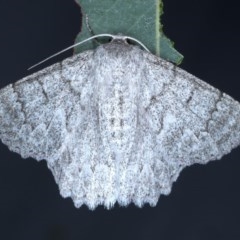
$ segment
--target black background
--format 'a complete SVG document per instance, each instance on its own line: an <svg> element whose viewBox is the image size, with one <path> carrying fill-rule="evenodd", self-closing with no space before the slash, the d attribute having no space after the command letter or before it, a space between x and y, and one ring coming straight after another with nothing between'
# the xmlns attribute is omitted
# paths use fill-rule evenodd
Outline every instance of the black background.
<svg viewBox="0 0 240 240"><path fill-rule="evenodd" d="M240 178L239 174L240 164L240 148L234 150L220 161L212 162L206 165L197 165L184 169L178 180L173 186L172 193L168 196L162 196L159 201L157 207L153 208L146 206L140 209L132 205L126 208L116 207L109 211L100 206L94 211L90 211L85 206L79 209L74 208L71 199L63 199L60 195L51 173L47 168L45 161L39 162L32 159L23 160L19 155L11 152L1 142L0 152L0 239L38 240L43 239L50 240L81 239L164 239L205 240L240 239ZM165 0L165 4L163 20L165 33L175 42L175 46L185 57L181 67L240 101L240 83L239 70L240 46L239 11L238 0ZM76 35L80 29L80 10L73 0L45 0L39 1L27 0L15 1L0 0L0 47L1 51L0 64L0 88L29 74L25 69L44 58L72 44ZM72 52L67 52L42 66L46 66L70 56Z"/></svg>

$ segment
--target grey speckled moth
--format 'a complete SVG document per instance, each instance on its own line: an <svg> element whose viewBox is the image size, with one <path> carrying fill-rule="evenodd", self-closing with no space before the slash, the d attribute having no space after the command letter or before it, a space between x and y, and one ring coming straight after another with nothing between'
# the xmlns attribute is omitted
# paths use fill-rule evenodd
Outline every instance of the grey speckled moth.
<svg viewBox="0 0 240 240"><path fill-rule="evenodd" d="M110 208L117 202L124 207L133 201L139 208L145 203L155 206L161 194L169 194L173 183L183 168L196 163L204 163L217 159L228 153L240 143L240 104L232 98L183 70L164 60L134 45L130 45L125 41L126 37L114 37L111 42L100 46L93 50L83 52L11 84L0 90L0 138L11 150L20 154L24 158L30 157L40 160L45 159L57 182L62 196L72 198L76 207L86 204L91 210L100 205Z"/></svg>

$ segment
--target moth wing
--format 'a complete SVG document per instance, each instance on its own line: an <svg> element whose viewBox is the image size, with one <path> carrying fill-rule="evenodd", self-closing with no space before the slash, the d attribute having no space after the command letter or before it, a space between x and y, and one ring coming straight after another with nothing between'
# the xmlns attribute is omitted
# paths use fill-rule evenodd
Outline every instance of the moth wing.
<svg viewBox="0 0 240 240"><path fill-rule="evenodd" d="M170 192L171 183L176 180L179 174L184 167L197 163L204 164L210 161L218 159L229 152L240 144L240 104L231 97L206 83L194 76L166 61L146 52L144 55L145 63L145 81L142 82L144 90L141 95L141 107L142 125L141 129L148 129L147 131L151 137L151 141L146 141L153 143L151 147L155 161L154 174L160 185L167 181L165 193ZM140 142L145 142L142 138Z"/></svg>
<svg viewBox="0 0 240 240"><path fill-rule="evenodd" d="M47 159L49 162L57 160L67 146L67 142L71 134L80 123L86 121L86 110L88 106L88 97L90 87L89 76L91 72L92 65L91 60L93 56L93 51L87 51L69 58L60 63L55 64L23 79L0 90L0 138L11 150L20 154L23 158L32 157L38 160Z"/></svg>

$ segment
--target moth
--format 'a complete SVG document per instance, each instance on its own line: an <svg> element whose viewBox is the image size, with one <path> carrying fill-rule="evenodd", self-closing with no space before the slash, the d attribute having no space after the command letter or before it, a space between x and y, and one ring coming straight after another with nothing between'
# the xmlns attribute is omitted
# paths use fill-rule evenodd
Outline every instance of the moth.
<svg viewBox="0 0 240 240"><path fill-rule="evenodd" d="M182 169L196 163L204 164L212 160L219 159L240 144L240 104L232 98L187 72L139 47L126 42L130 37L109 35L113 38L110 43L100 45L96 49L85 51L24 78L0 90L0 139L8 146L10 150L18 153L24 158L31 157L39 161L44 159L52 173L63 197L71 197L76 208L85 204L91 209L95 209L99 205L103 205L109 209L117 202L123 206L127 206L131 202L140 207L147 203L154 207L157 203L160 195L166 195L170 193L173 182L177 179Z"/></svg>

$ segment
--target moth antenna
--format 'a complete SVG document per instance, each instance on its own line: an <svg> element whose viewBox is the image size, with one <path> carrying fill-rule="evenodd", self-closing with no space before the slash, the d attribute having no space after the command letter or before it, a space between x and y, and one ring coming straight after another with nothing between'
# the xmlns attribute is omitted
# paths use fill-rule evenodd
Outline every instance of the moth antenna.
<svg viewBox="0 0 240 240"><path fill-rule="evenodd" d="M128 39L136 42L141 46L147 51L150 52L150 50L141 42L135 38L127 36L126 35L125 39Z"/></svg>
<svg viewBox="0 0 240 240"><path fill-rule="evenodd" d="M142 43L138 40L134 38L127 36L117 36L110 34L98 34L84 40L80 42L70 46L50 56L44 59L36 64L32 66L27 69L28 70L32 69L41 64L58 55L70 49L80 45L86 42L99 37L110 37L114 39L115 38L119 38L117 37L124 39L128 39L136 42L141 46L147 51L150 52L148 48Z"/></svg>
<svg viewBox="0 0 240 240"><path fill-rule="evenodd" d="M93 39L100 37L109 37L114 38L114 35L108 34L97 34L99 35L95 35L84 40L80 42L70 46L50 56L41 61L34 65L28 68L27 70L29 70L37 66L54 57L72 48L82 44Z"/></svg>

